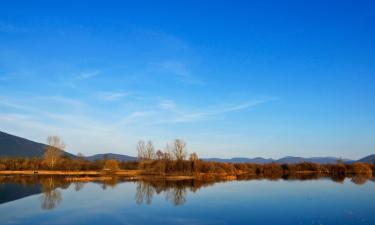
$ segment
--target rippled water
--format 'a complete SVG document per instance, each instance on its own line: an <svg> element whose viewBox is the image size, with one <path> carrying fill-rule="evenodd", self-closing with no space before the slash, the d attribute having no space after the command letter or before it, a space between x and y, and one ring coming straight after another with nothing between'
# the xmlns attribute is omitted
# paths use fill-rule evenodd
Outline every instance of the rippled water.
<svg viewBox="0 0 375 225"><path fill-rule="evenodd" d="M283 224L304 224L308 225L333 224L364 224L368 225L375 224L375 183L371 180L353 183L349 178L341 182L334 182L328 179L295 181L280 180L276 181L264 180L254 180L221 182L181 181L110 181L85 183L81 182L65 182L51 178L23 182L22 180L13 181L8 179L0 185L0 224L134 224L164 224L266 224L272 225Z"/></svg>

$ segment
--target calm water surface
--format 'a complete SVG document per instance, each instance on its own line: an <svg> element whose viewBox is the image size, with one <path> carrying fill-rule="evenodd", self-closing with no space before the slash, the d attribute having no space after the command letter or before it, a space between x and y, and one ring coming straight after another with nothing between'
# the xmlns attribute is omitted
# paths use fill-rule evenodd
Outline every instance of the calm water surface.
<svg viewBox="0 0 375 225"><path fill-rule="evenodd" d="M178 182L155 182L133 181L109 183L94 182L88 183L60 183L52 178L31 184L24 184L8 181L0 185L0 225L13 224L125 224L133 225L156 224L216 224L262 224L275 225L280 224L317 225L324 224L371 225L375 224L375 182L369 180L359 185L347 179L340 183L334 182L328 179L300 181L292 181L280 180L276 181L262 180L235 181L204 184L192 181Z"/></svg>

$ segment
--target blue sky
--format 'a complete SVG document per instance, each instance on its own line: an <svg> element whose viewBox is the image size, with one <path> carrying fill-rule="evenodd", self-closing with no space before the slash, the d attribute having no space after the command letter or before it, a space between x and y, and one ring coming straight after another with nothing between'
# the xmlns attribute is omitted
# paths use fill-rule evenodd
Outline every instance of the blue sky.
<svg viewBox="0 0 375 225"><path fill-rule="evenodd" d="M195 151L203 157L252 157L259 156L276 158L288 155L307 156L335 156L358 158L375 152L374 132L375 128L375 4L371 1L178 1L127 2L123 1L2 1L0 9L0 130L42 142L51 134L60 135L66 141L68 151L89 155L101 152L111 152L134 155L136 142L140 139L152 139L158 149L175 138L187 140L189 152Z"/></svg>

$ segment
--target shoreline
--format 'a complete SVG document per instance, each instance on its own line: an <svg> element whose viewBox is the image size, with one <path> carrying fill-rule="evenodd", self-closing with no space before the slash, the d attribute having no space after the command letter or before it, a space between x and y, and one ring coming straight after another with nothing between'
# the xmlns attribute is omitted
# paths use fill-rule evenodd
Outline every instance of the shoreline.
<svg viewBox="0 0 375 225"><path fill-rule="evenodd" d="M103 171L90 170L86 171L74 171L54 170L2 170L4 171L0 171L0 175L107 175L110 173ZM139 170L121 170L109 174L113 175L118 175L127 176L138 175L143 171Z"/></svg>
<svg viewBox="0 0 375 225"><path fill-rule="evenodd" d="M14 170L4 171L0 171L0 178L20 177L41 178L46 178L51 177L60 178L68 182L116 182L118 179L123 180L135 181L139 180L148 181L173 181L177 182L182 181L197 181L201 182L224 181L237 181L259 179L277 180L281 179L292 180L314 180L318 179L329 178L335 181L342 181L347 178L353 179L358 177L368 179L374 179L375 177L373 173L372 175L366 174L358 174L348 173L342 174L328 173L321 171L294 171L294 173L286 174L257 174L244 172L236 173L206 173L184 174L177 174L171 173L167 174L153 173L147 172L143 170L120 170L111 172L99 170L97 171L92 170L90 171L74 171L52 170Z"/></svg>
<svg viewBox="0 0 375 225"><path fill-rule="evenodd" d="M164 173L152 173L142 170L119 170L111 172L112 171L94 170L82 171L48 170L1 170L0 175L43 175L62 176L66 176L103 177L109 177L114 176L131 178L138 179L138 178L173 179L179 180L180 179L203 179L215 177L220 177L234 180L242 176L259 176L259 174L251 173L247 172L231 173L206 173L184 174L172 173L168 174ZM294 171L293 174L299 175L303 175L316 174L329 176L334 174L321 171L311 171L305 170L303 171ZM268 177L277 176L277 174L272 174L264 175L262 176ZM349 177L354 174L346 173L345 176Z"/></svg>
<svg viewBox="0 0 375 225"><path fill-rule="evenodd" d="M14 175L43 176L64 176L71 177L67 179L69 179L77 181L82 180L82 181L97 180L107 180L112 177L121 177L134 180L141 179L166 180L173 180L177 181L182 180L191 180L195 179L202 180L211 180L214 178L219 178L225 180L237 180L239 176L254 176L257 174L247 173L230 174L228 173L199 173L191 175L177 174L167 174L149 173L145 171L141 170L119 170L111 173L104 171L77 171L49 170L14 170L12 171L0 171L0 176Z"/></svg>

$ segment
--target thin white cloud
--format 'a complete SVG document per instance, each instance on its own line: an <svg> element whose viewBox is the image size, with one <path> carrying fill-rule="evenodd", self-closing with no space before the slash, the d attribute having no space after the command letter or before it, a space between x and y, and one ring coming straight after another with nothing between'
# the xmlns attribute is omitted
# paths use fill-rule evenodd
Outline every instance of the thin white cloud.
<svg viewBox="0 0 375 225"><path fill-rule="evenodd" d="M125 97L129 96L130 94L126 92L99 92L97 93L97 97L99 100L108 101L118 101Z"/></svg>
<svg viewBox="0 0 375 225"><path fill-rule="evenodd" d="M217 107L213 109L209 109L198 111L183 111L175 109L172 111L176 113L175 117L168 120L165 122L174 123L182 123L202 121L215 119L215 116L223 115L228 113L235 112L248 109L259 105L265 103L275 100L277 99L275 98L268 98L266 99L250 101L249 101L234 105L229 105L225 107Z"/></svg>
<svg viewBox="0 0 375 225"><path fill-rule="evenodd" d="M84 80L88 80L93 78L99 75L100 75L101 71L99 70L94 70L90 71L85 71L80 73L76 76L69 80L66 84L68 86L72 88L76 88L78 82L80 82Z"/></svg>
<svg viewBox="0 0 375 225"><path fill-rule="evenodd" d="M79 108L77 107L81 107L85 104L79 100L65 97L61 96L38 96L33 98L39 100L44 100L52 102L56 102L64 104L69 106Z"/></svg>
<svg viewBox="0 0 375 225"><path fill-rule="evenodd" d="M176 103L172 100L162 100L159 104L160 108L167 110L171 110L176 108Z"/></svg>
<svg viewBox="0 0 375 225"><path fill-rule="evenodd" d="M75 78L78 80L80 80L89 79L98 75L102 72L98 70L93 70L95 71L90 71L82 72Z"/></svg>
<svg viewBox="0 0 375 225"><path fill-rule="evenodd" d="M8 99L10 98L0 96L0 105L2 105L9 108L14 108L19 110L32 111L37 110L32 107L28 107L24 105L18 103L14 103L16 102L12 99Z"/></svg>
<svg viewBox="0 0 375 225"><path fill-rule="evenodd" d="M141 123L145 124L144 123L145 118L153 119L154 117L152 116L156 115L155 111L135 111L133 112L119 120L116 124L116 127L118 127L129 124Z"/></svg>
<svg viewBox="0 0 375 225"><path fill-rule="evenodd" d="M72 111L64 113L61 113L60 110L67 109L72 110L72 106L80 107L84 105L81 102L62 97L55 96L53 97L30 97L30 99L42 99L50 101L58 101L59 103L63 103L57 111L52 107L50 108L40 107L45 105L41 103L34 106L35 102L26 101L20 101L16 99L12 98L2 97L0 95L0 105L4 106L4 107L13 109L23 113L27 113L30 117L34 116L38 118L48 118L53 120L57 123L60 122L69 123L73 125L76 125L80 123L84 123L84 118L79 115L74 114Z"/></svg>
<svg viewBox="0 0 375 225"><path fill-rule="evenodd" d="M249 109L268 102L276 100L276 98L268 98L264 99L244 102L237 104L224 104L227 106L209 106L205 108L197 110L190 107L182 106L177 105L173 100L162 100L156 105L150 107L150 111L141 114L143 120L137 118L137 122L148 125L159 124L191 123L207 121L220 119L225 115L229 113L233 113ZM131 122L134 118L130 114L127 118L126 122Z"/></svg>
<svg viewBox="0 0 375 225"><path fill-rule="evenodd" d="M187 64L181 61L169 60L170 61L165 61L157 63L153 63L154 69L158 72L162 73L166 73L168 75L173 75L177 81L178 81L182 83L196 85L203 85L204 81L198 77L193 75Z"/></svg>

